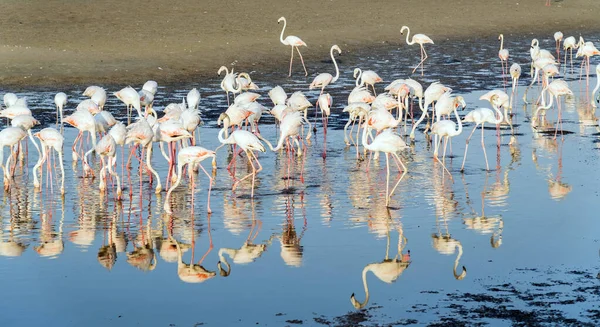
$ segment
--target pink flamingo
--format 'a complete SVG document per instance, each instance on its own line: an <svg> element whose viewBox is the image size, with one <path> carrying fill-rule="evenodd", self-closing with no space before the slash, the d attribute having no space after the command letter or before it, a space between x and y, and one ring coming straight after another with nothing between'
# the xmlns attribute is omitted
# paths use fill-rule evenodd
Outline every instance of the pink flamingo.
<svg viewBox="0 0 600 327"><path fill-rule="evenodd" d="M294 48L296 48L301 60L303 66L305 71L305 76L308 76L308 74L301 54L298 47L301 46L307 46L306 43L296 36L288 35L284 40L283 36L287 23L286 19L283 16L278 19L278 23L282 21L285 22L280 36L280 42L285 45L288 45L292 47L291 54L289 74L288 77L291 77Z"/></svg>
<svg viewBox="0 0 600 327"><path fill-rule="evenodd" d="M10 187L12 179L12 174L10 171L10 160L14 154L12 151L7 160L5 166L3 162L3 150L4 146L8 146L12 148L14 145L18 144L21 140L27 136L27 134L22 128L18 127L8 127L0 131L0 168L2 169L4 176L4 187L5 191L8 191Z"/></svg>
<svg viewBox="0 0 600 327"><path fill-rule="evenodd" d="M561 126L561 134L562 132L561 107L559 97L569 95L573 95L573 93L568 86L568 84L563 80L559 80L557 79L548 84L542 91L543 93L546 89L551 95L549 103L545 106L539 106L536 111L531 122L534 127L538 118L539 110L548 110L552 106L554 97L556 99L558 110L558 121L555 130L554 139L556 139L559 123Z"/></svg>
<svg viewBox="0 0 600 327"><path fill-rule="evenodd" d="M168 191L166 197L164 204L164 211L170 214L172 213L169 203L171 192L180 184L183 173L183 166L188 165L192 166L197 165L201 168L209 179L209 187L207 201L207 209L208 213L212 212L210 208L210 195L213 183L213 179L210 175L200 163L202 161L210 157L214 158L212 164L214 169L216 166L216 155L215 151L208 150L199 146L190 146L180 150L177 157L178 164L177 165L177 178L175 182ZM194 178L192 175L192 196L194 193Z"/></svg>
<svg viewBox="0 0 600 327"><path fill-rule="evenodd" d="M109 174L115 177L117 181L116 200L121 200L122 194L120 179L117 173L113 171L112 167L116 162L116 149L117 145L114 138L109 134L107 134L99 141L95 148L96 153L101 157L102 167L100 171L100 175L99 190L104 191L106 187L106 170L108 170ZM104 160L105 157L108 157L106 164Z"/></svg>
<svg viewBox="0 0 600 327"><path fill-rule="evenodd" d="M37 176L37 169L47 160L50 149L53 148L58 154L59 162L61 170L61 194L65 194L64 181L65 177L63 161L63 149L64 138L61 133L57 130L53 128L45 128L33 135L40 140L42 148L42 155L36 164L33 169L34 185L35 189L39 190L41 186Z"/></svg>
<svg viewBox="0 0 600 327"><path fill-rule="evenodd" d="M417 66L413 69L412 74L416 71L420 65L422 69L422 75L423 77L424 62L428 57L423 45L428 43L433 44L435 43L427 36L423 34L415 34L409 43L410 28L406 26L402 26L401 31L401 35L403 35L404 30L407 30L406 41L407 45L412 45L417 42L420 46L421 52L421 60Z"/></svg>

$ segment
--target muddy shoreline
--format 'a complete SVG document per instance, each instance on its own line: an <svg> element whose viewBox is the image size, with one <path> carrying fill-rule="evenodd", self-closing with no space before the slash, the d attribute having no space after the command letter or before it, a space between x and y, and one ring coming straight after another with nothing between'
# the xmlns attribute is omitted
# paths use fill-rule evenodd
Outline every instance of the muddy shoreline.
<svg viewBox="0 0 600 327"><path fill-rule="evenodd" d="M214 78L220 65L235 66L237 71L254 71L258 73L287 72L290 48L278 42L282 26L276 20L283 15L289 19L285 35L299 35L309 46L302 49L310 76L317 73L314 62L328 59L328 50L331 44L338 43L346 55L362 49L377 50L388 46L408 47L399 32L401 25L409 25L414 33L425 33L435 41L454 40L469 42L503 33L507 37L530 38L534 37L551 39L554 32L560 29L565 35L584 36L597 29L597 13L600 8L600 2L587 0L553 1L551 8L544 6L544 1L495 1L491 3L474 0L443 2L432 0L394 2L384 1L334 1L324 2L310 0L299 2L267 0L259 4L239 1L209 1L201 3L185 0L172 5L157 0L122 2L110 0L90 3L47 1L20 2L11 1L0 4L0 9L7 19L0 23L3 32L0 36L0 82L4 88L39 86L59 86L101 84L141 84L151 78L162 84L173 84ZM294 74L299 75L302 68L299 62L295 62Z"/></svg>

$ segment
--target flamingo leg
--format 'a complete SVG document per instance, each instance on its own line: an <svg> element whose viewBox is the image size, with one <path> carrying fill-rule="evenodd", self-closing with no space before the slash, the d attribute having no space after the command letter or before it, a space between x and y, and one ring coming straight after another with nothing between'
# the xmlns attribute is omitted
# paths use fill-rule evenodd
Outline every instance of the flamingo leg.
<svg viewBox="0 0 600 327"><path fill-rule="evenodd" d="M482 123L481 126L481 136L482 134L481 142L484 155L486 162L486 170L489 171L489 166L486 152L485 148L484 137L484 123Z"/></svg>
<svg viewBox="0 0 600 327"><path fill-rule="evenodd" d="M208 213L212 213L212 211L210 208L210 196L212 188L213 180L213 179L204 168L200 163L199 165L201 169L202 169L209 179L209 187L207 199L207 209Z"/></svg>
<svg viewBox="0 0 600 327"><path fill-rule="evenodd" d="M387 170L386 177L386 207L389 207L390 200L389 189L389 179L390 175L389 160L389 153L386 152L385 154L386 160L386 166Z"/></svg>
<svg viewBox="0 0 600 327"><path fill-rule="evenodd" d="M300 52L298 47L297 46L295 47L300 57L303 67L305 71L305 76L309 76L308 75L303 59L303 58Z"/></svg>
<svg viewBox="0 0 600 327"><path fill-rule="evenodd" d="M478 124L476 124L466 141L465 151L463 159L463 162L461 168L461 172L465 171L464 170L464 166L466 161L467 152L468 150L469 142L476 129L478 126Z"/></svg>
<svg viewBox="0 0 600 327"><path fill-rule="evenodd" d="M293 58L294 52L294 46L292 46L291 49L291 56L289 69L289 73L288 77L291 77L292 67Z"/></svg>

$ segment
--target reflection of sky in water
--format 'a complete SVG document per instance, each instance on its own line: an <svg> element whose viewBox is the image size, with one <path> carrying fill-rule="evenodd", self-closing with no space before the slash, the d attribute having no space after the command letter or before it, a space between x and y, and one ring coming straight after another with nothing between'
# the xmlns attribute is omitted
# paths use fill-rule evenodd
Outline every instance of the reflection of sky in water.
<svg viewBox="0 0 600 327"><path fill-rule="evenodd" d="M348 299L353 291L359 301L365 300L360 277L364 267L410 253L410 263L393 284L387 284L397 272L389 271L388 279L367 273L371 304L382 305L378 312L391 318L411 317L421 322L436 320L431 312L406 311L414 304L441 301L441 313L448 311L441 300L447 292L486 292L482 285L490 280L499 284L528 279L530 275L511 273L517 268L545 268L561 265L587 271L598 267L597 220L592 206L599 177L597 173L595 112L588 106L584 83L571 82L576 97L565 101L564 128L571 132L562 143L530 128L531 107L522 108L523 85L513 111L518 143L509 147L509 129L502 127L499 153L494 129L485 129L487 154L492 172L486 173L477 129L470 147L465 175L459 173L468 127L452 141L452 150L446 162L454 177L453 183L432 158L421 132L414 147L402 154L409 171L396 191L390 211L385 208L385 159L383 155L365 171L366 162L356 163L354 148L343 149L341 129L347 117L340 112L353 85L351 74L355 64L376 71L387 81L404 76L410 65L417 63L418 48L399 46L367 56L360 52L341 56L342 78L329 88L335 105L327 140L329 153L326 161L321 160L322 134L318 133L308 151L303 182L299 178L299 160L292 161L291 180L287 180L287 155L270 153L258 155L264 170L258 174L255 200L249 199L249 184L242 184L232 197L227 150L218 151L218 172L211 199L212 216L205 214L207 180L203 174L198 175L193 214L189 207L191 196L188 182L173 192L174 216L163 215L164 193L156 197L145 176L140 203L137 164L133 165L130 177L124 176L124 201L119 205L97 193L97 180L81 178L81 165L73 172L69 159L65 159L67 193L63 202L50 192L32 193L30 175L36 155L30 146L28 165L17 167L14 190L0 203L0 274L3 280L3 324L100 325L165 324L190 325L203 322L212 325L284 324L287 319L301 319L312 324L312 314L334 316L354 310ZM426 85L438 79L466 98L467 110L490 104L477 100L485 88L502 87L496 41L479 44L436 41L436 48L429 47L425 79L414 76ZM215 119L227 103L216 78L200 88L205 121L201 134L204 147L217 147ZM307 89L309 81L295 75L290 81L278 73L273 76L256 74L255 81L261 88L261 103L270 106L266 91L278 83L288 92ZM18 91L19 96L27 96L36 116L47 124L53 123L53 91ZM155 107L160 109L170 102L179 102L194 84L160 87ZM507 38L506 46L528 76L528 47ZM263 135L271 141L277 139L271 117L264 115ZM464 265L470 273L458 282L453 270L461 246L459 270ZM111 97L106 107L121 119L123 106ZM153 160L164 179L167 164L160 155ZM75 130L67 128L65 150L69 153ZM83 88L70 91L69 113ZM556 109L547 111L548 128L554 128ZM238 177L247 169L246 161L239 159L236 166ZM330 71L333 66L324 60L316 71ZM577 318L579 311L567 306L563 313ZM559 269L551 278L566 278ZM530 99L539 93L537 85L530 93ZM311 91L308 96L314 100L319 92ZM550 50L553 43L543 42L542 46ZM392 180L399 178L392 165Z"/></svg>

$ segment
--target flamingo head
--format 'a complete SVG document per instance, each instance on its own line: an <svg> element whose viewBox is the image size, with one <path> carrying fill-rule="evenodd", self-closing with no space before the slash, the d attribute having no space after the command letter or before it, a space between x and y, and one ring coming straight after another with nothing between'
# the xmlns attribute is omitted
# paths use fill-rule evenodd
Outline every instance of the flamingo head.
<svg viewBox="0 0 600 327"><path fill-rule="evenodd" d="M403 35L404 31L404 30L408 30L409 28L406 26L402 26L401 31L401 35Z"/></svg>
<svg viewBox="0 0 600 327"><path fill-rule="evenodd" d="M280 21L285 21L285 17L281 16L283 17L281 17L278 19L278 23L282 22Z"/></svg>
<svg viewBox="0 0 600 327"><path fill-rule="evenodd" d="M341 51L342 52L338 45L333 45L332 48L332 50L336 50L337 51L339 55L341 55Z"/></svg>
<svg viewBox="0 0 600 327"><path fill-rule="evenodd" d="M457 96L454 100L454 104L455 108L462 107L461 111L462 109L463 111L466 107L466 103L463 97L461 96Z"/></svg>

